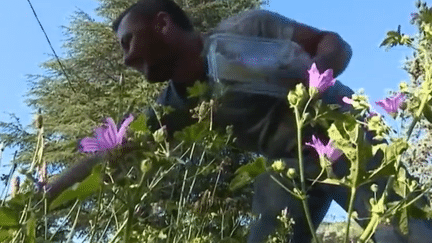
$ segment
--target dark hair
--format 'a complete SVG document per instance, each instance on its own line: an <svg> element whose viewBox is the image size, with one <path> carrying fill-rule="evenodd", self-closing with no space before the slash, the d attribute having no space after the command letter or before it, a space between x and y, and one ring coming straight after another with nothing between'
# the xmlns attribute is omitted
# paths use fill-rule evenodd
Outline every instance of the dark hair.
<svg viewBox="0 0 432 243"><path fill-rule="evenodd" d="M168 13L172 18L174 23L182 29L186 31L193 31L194 29L192 24L186 14L174 1L170 0L141 0L126 9L113 23L112 28L116 33L122 20L128 13L132 13L137 14L147 20L153 18L158 12L163 11Z"/></svg>

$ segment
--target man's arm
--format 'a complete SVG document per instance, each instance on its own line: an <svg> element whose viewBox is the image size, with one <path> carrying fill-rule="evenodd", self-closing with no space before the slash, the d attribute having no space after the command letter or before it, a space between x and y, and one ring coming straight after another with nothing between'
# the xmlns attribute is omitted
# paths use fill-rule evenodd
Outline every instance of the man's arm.
<svg viewBox="0 0 432 243"><path fill-rule="evenodd" d="M345 42L337 33L325 31L321 31L312 27L299 23L295 23L294 26L293 41L301 45L305 51L309 53L312 58L312 62L315 62L320 72L322 72L328 69L333 69L334 75L335 77L341 74L347 66L352 55L352 50L348 43Z"/></svg>
<svg viewBox="0 0 432 243"><path fill-rule="evenodd" d="M295 21L277 13L265 10L252 10L244 13L224 21L216 28L216 31L223 32L229 32L242 35L251 36L257 36L267 38L285 39L299 44L302 48L311 58L304 56L299 57L296 61L296 69L300 72L303 79L307 80L308 76L307 71L315 61L320 73L328 69L333 69L335 77L341 74L347 66L352 55L352 50L348 43L343 40L337 33L327 31L323 31L315 28Z"/></svg>

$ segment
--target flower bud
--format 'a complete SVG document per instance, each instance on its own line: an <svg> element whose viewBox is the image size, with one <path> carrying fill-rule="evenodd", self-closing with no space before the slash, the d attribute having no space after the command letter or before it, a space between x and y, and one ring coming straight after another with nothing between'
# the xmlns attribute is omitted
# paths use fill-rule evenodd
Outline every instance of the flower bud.
<svg viewBox="0 0 432 243"><path fill-rule="evenodd" d="M142 173L147 173L151 168L151 161L148 159L144 159L141 163L140 170L141 168Z"/></svg>
<svg viewBox="0 0 432 243"><path fill-rule="evenodd" d="M407 101L406 103L405 101L401 103L399 107L400 109L404 111L405 110L407 109Z"/></svg>
<svg viewBox="0 0 432 243"><path fill-rule="evenodd" d="M41 129L43 125L43 116L40 114L38 114L35 120L35 124L38 129Z"/></svg>
<svg viewBox="0 0 432 243"><path fill-rule="evenodd" d="M295 179L297 177L296 170L293 168L289 168L287 172L287 177L290 179Z"/></svg>
<svg viewBox="0 0 432 243"><path fill-rule="evenodd" d="M288 95L288 100L291 107L295 107L300 105L304 102L306 101L308 94L303 84L299 83L298 85L297 83L295 90L291 90Z"/></svg>
<svg viewBox="0 0 432 243"><path fill-rule="evenodd" d="M17 176L16 176L12 179L11 184L11 195L13 199L18 193L20 188L20 178Z"/></svg>
<svg viewBox="0 0 432 243"><path fill-rule="evenodd" d="M370 188L372 192L376 193L378 190L378 185L376 184L372 184Z"/></svg>
<svg viewBox="0 0 432 243"><path fill-rule="evenodd" d="M160 143L164 141L166 137L166 127L164 126L154 132L153 135L153 139L154 137L155 142Z"/></svg>
<svg viewBox="0 0 432 243"><path fill-rule="evenodd" d="M283 161L281 160L277 160L279 161L275 161L272 165L272 169L277 172L281 172L282 171L285 169L285 165Z"/></svg>
<svg viewBox="0 0 432 243"><path fill-rule="evenodd" d="M357 211L353 211L351 215L351 218L354 219L358 219L358 215Z"/></svg>

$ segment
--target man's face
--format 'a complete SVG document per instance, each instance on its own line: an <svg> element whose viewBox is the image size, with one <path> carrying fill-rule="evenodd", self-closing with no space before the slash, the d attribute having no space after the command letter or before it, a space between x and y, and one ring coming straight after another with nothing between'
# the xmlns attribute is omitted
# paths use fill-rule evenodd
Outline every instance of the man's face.
<svg viewBox="0 0 432 243"><path fill-rule="evenodd" d="M162 34L155 31L155 25L132 13L128 13L122 20L117 31L117 36L124 52L124 61L126 65L135 69L143 73L148 81L153 82L161 82L171 79L173 71L175 59L172 50L165 40Z"/></svg>

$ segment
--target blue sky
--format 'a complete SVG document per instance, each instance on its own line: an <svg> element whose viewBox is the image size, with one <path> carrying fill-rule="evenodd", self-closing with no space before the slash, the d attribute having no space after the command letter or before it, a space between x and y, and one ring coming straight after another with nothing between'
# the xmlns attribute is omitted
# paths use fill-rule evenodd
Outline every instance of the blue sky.
<svg viewBox="0 0 432 243"><path fill-rule="evenodd" d="M363 88L370 97L370 102L386 97L387 91L397 89L399 83L403 80L409 81L406 72L401 69L404 58L412 53L409 49L401 47L395 48L387 52L379 46L387 31L396 29L400 23L402 31L408 34L415 34L415 29L409 24L410 13L415 11L414 0L326 0L291 1L283 0L271 0L265 8L279 13L295 20L323 30L336 31L352 46L353 56L347 70L338 78L345 84L356 90ZM0 32L2 36L0 40L1 55L0 60L0 121L9 121L8 113L15 113L25 125L30 124L32 117L31 110L25 105L23 95L27 92L26 74L39 74L43 72L38 65L47 60L52 53L43 34L40 29L26 0L15 0L13 1L0 1ZM57 53L62 54L61 44L64 39L60 26L68 24L70 15L79 8L94 16L93 10L98 6L98 2L94 0L46 0L33 2L36 11ZM0 174L7 173L10 167L5 167L11 159L12 150L6 150L1 163ZM331 213L340 215L338 209L332 209Z"/></svg>

